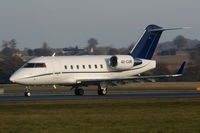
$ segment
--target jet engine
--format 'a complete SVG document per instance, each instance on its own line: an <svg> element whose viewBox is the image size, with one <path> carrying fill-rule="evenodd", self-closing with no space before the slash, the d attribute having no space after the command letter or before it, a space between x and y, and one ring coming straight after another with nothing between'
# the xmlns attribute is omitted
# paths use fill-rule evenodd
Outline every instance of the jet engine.
<svg viewBox="0 0 200 133"><path fill-rule="evenodd" d="M111 57L109 61L110 66L114 69L119 70L125 70L130 69L135 66L142 64L142 60L138 59L134 59L132 56L128 55L115 55Z"/></svg>

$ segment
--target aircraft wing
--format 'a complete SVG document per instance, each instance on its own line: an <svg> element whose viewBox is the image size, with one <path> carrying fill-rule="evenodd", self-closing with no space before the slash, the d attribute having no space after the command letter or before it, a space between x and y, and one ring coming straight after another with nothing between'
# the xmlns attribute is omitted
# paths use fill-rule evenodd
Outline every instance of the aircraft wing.
<svg viewBox="0 0 200 133"><path fill-rule="evenodd" d="M147 79L162 78L166 78L175 77L179 77L183 75L183 72L186 62L183 62L181 66L177 72L176 74L168 75L163 75L147 76L136 76L121 78L104 79L88 79L78 80L77 83L81 83L96 82L104 82L109 81L107 82L112 81L124 81L124 80L128 81L142 79Z"/></svg>

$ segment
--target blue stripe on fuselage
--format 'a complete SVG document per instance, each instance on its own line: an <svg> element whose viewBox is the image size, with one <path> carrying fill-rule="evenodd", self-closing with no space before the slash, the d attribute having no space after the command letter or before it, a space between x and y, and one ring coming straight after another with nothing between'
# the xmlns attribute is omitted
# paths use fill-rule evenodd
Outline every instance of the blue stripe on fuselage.
<svg viewBox="0 0 200 133"><path fill-rule="evenodd" d="M135 70L140 69L147 66L148 64L145 65L137 68L135 68L128 70L123 70L109 71L98 71L94 72L96 71L92 72L91 71L83 72L84 71L80 72L76 71L78 72L62 72L50 73L43 74L37 75L32 76L23 78L23 79L30 78L34 78L38 77L47 76L55 74L61 74L62 73L62 74L77 73L91 73L95 74L96 73L112 73L123 72Z"/></svg>

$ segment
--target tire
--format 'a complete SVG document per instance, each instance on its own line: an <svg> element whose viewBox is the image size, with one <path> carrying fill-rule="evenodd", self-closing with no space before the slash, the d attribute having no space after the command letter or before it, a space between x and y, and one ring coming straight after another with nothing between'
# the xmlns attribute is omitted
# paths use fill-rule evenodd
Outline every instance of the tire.
<svg viewBox="0 0 200 133"><path fill-rule="evenodd" d="M107 94L107 88L99 88L98 91L98 95L103 96Z"/></svg>
<svg viewBox="0 0 200 133"><path fill-rule="evenodd" d="M31 93L29 92L24 92L24 96L29 97L31 96Z"/></svg>
<svg viewBox="0 0 200 133"><path fill-rule="evenodd" d="M80 96L84 95L84 90L80 88L81 89L75 89L75 95Z"/></svg>

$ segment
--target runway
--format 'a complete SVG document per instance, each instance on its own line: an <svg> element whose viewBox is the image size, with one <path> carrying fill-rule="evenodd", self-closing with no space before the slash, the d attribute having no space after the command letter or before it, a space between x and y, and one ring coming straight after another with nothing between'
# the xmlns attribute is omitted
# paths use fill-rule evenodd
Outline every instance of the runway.
<svg viewBox="0 0 200 133"><path fill-rule="evenodd" d="M0 102L7 101L35 101L54 100L86 100L109 99L127 99L146 98L200 98L200 92L144 92L142 93L119 93L109 94L105 96L100 96L92 94L87 94L83 96L77 96L69 94L49 94L33 95L30 97L26 97L22 95L4 95L0 96Z"/></svg>

